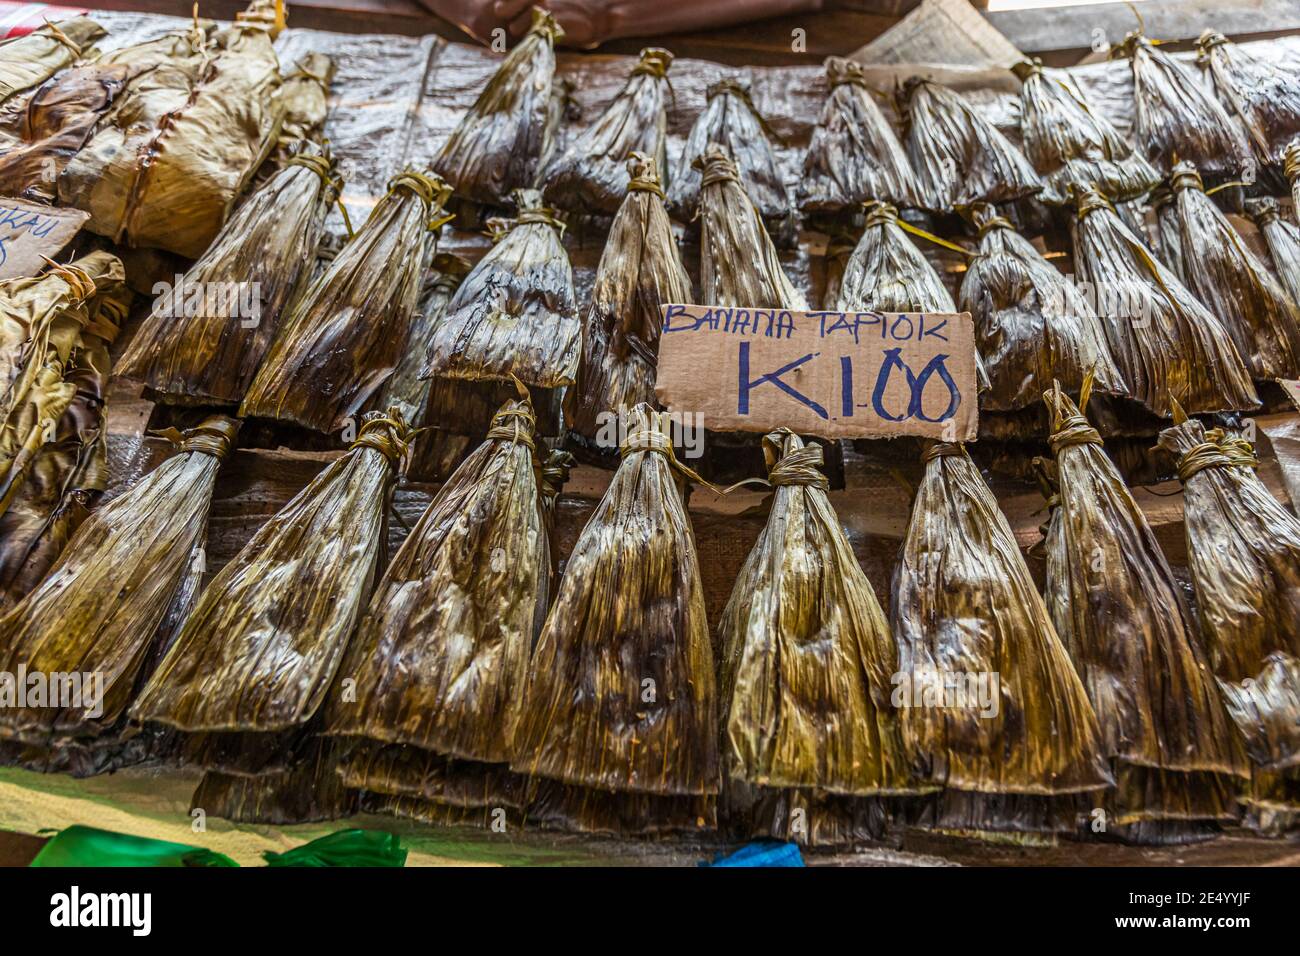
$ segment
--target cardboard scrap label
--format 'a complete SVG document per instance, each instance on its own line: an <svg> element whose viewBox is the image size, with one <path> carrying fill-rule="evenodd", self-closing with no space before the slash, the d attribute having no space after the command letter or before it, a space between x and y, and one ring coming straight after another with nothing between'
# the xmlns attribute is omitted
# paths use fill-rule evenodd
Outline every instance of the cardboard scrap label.
<svg viewBox="0 0 1300 956"><path fill-rule="evenodd" d="M974 440L978 426L976 358L973 323L969 314L852 312L733 308L675 304L662 307L663 320L656 385L657 398L671 411L702 413L704 427L716 431L737 430L763 432L785 425L796 432L830 438L875 438L911 435L954 441Z"/></svg>
<svg viewBox="0 0 1300 956"><path fill-rule="evenodd" d="M38 274L47 267L43 257L54 258L76 234L89 217L87 213L75 209L40 205L17 199L0 197L0 280Z"/></svg>

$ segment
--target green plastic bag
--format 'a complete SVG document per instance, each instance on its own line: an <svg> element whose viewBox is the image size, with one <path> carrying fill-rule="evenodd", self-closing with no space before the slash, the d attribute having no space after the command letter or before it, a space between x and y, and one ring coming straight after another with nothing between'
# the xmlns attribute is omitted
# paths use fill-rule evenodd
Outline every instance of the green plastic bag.
<svg viewBox="0 0 1300 956"><path fill-rule="evenodd" d="M28 866L35 867L237 867L238 863L224 855L205 848L118 833L85 826L75 825L59 832L43 847Z"/></svg>
<svg viewBox="0 0 1300 956"><path fill-rule="evenodd" d="M349 829L338 831L282 853L267 851L262 854L269 867L404 867L407 854L396 835L384 831Z"/></svg>

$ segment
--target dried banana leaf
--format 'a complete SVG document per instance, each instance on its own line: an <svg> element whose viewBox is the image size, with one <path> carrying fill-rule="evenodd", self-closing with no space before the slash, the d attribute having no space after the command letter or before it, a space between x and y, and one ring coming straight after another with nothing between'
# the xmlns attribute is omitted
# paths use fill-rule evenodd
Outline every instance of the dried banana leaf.
<svg viewBox="0 0 1300 956"><path fill-rule="evenodd" d="M1218 207L1206 195L1200 178L1189 162L1176 164L1171 183L1180 229L1179 235L1188 286L1211 312L1223 321L1253 378L1259 380L1300 377L1300 308L1259 258L1249 248Z"/></svg>
<svg viewBox="0 0 1300 956"><path fill-rule="evenodd" d="M234 822L282 825L338 819L352 814L357 808L357 797L344 788L335 771L335 755L331 743L314 739L294 755L293 768L252 777L209 770L205 772L191 800L191 809Z"/></svg>
<svg viewBox="0 0 1300 956"><path fill-rule="evenodd" d="M1012 69L1023 82L1020 95L1022 141L1025 155L1046 182L1039 199L1053 205L1064 205L1070 201L1071 188L1094 186L1115 203L1142 197L1159 183L1160 175L1118 132L1109 121L1095 113L1067 72L1045 69L1037 58L1019 63Z"/></svg>
<svg viewBox="0 0 1300 956"><path fill-rule="evenodd" d="M1290 185L1293 211L1300 210L1300 138L1296 139L1284 149L1284 175Z"/></svg>
<svg viewBox="0 0 1300 956"><path fill-rule="evenodd" d="M364 741L352 747L338 762L337 773L344 786L350 789L389 796L417 799L428 804L467 809L505 807L518 810L526 806L526 778L510 772L505 765L451 758L421 748Z"/></svg>
<svg viewBox="0 0 1300 956"><path fill-rule="evenodd" d="M1149 162L1163 175L1168 175L1178 161L1190 161L1207 180L1219 181L1235 178L1252 166L1250 145L1239 127L1197 77L1136 31L1111 50L1111 58L1130 57L1134 87L1134 138Z"/></svg>
<svg viewBox="0 0 1300 956"><path fill-rule="evenodd" d="M1176 278L1118 218L1110 204L1093 188L1077 193L1078 220L1075 226L1075 265L1079 275L1097 294L1097 306L1113 356L1133 397L1158 416L1169 418L1175 402L1194 412L1252 409L1259 403L1249 375L1224 325Z"/></svg>
<svg viewBox="0 0 1300 956"><path fill-rule="evenodd" d="M707 304L726 307L770 308L807 310L807 302L785 274L774 246L765 229L761 212L747 193L736 165L721 145L709 142L693 165L700 172L699 211L701 222L701 300Z"/></svg>
<svg viewBox="0 0 1300 956"><path fill-rule="evenodd" d="M667 97L670 88L667 73L674 57L668 50L647 47L642 51L627 83L592 126L577 137L545 167L539 182L544 184L545 198L559 207L579 213L611 215L618 211L634 174L629 172L627 160L631 153L643 154L653 159L657 169L666 171Z"/></svg>
<svg viewBox="0 0 1300 956"><path fill-rule="evenodd" d="M280 93L283 117L275 150L276 167L282 166L300 152L305 143L319 141L329 112L328 94L336 72L335 62L325 54L309 53L283 78Z"/></svg>
<svg viewBox="0 0 1300 956"><path fill-rule="evenodd" d="M628 161L630 184L599 261L582 332L582 352L575 388L569 394L565 418L569 429L591 440L602 427L602 417L643 403L654 404L662 304L690 302L694 294L673 236L653 158L636 152Z"/></svg>
<svg viewBox="0 0 1300 956"><path fill-rule="evenodd" d="M1280 279L1292 302L1300 302L1300 230L1292 223L1281 217L1277 200L1270 196L1246 201L1246 210L1262 234L1268 247L1274 272Z"/></svg>
<svg viewBox="0 0 1300 956"><path fill-rule="evenodd" d="M923 312L954 313L958 311L950 293L937 272L904 233L898 222L898 211L887 203L867 202L863 233L847 263L840 281L835 308L840 311Z"/></svg>
<svg viewBox="0 0 1300 956"><path fill-rule="evenodd" d="M1198 62L1206 68L1220 99L1239 117L1249 135L1259 162L1268 165L1282 164L1286 145L1300 133L1300 81L1290 72L1255 56L1246 48L1231 42L1220 32L1207 28L1197 41Z"/></svg>
<svg viewBox="0 0 1300 956"><path fill-rule="evenodd" d="M855 212L862 203L873 199L904 207L920 205L917 186L903 149L891 125L875 101L860 64L840 57L829 57L825 64L829 93L809 143L798 188L799 205L805 213L843 214Z"/></svg>
<svg viewBox="0 0 1300 956"><path fill-rule="evenodd" d="M340 183L330 177L334 167L329 154L313 144L303 144L303 149L239 206L206 251L184 275L166 286L119 362L119 375L141 381L164 401L183 404L234 404L243 399L276 333L281 317L309 279L329 206L337 196Z"/></svg>
<svg viewBox="0 0 1300 956"><path fill-rule="evenodd" d="M526 826L615 837L633 836L655 838L698 836L716 829L718 822L717 799L710 795L666 795L636 792L615 792L565 785L555 781L534 781L529 796L525 820Z"/></svg>
<svg viewBox="0 0 1300 956"><path fill-rule="evenodd" d="M1024 156L994 125L975 111L958 93L932 81L914 78L901 88L902 113L907 131L903 142L919 188L921 201L931 210L945 214L956 207L980 201L995 203L1008 202L1038 193L1045 185Z"/></svg>
<svg viewBox="0 0 1300 956"><path fill-rule="evenodd" d="M1030 575L1010 527L976 467L960 445L934 443L925 452L925 470L893 581L892 626L898 646L901 702L912 705L909 724L932 763L931 780L947 788L942 796L951 802L933 822L972 830L1058 829L1051 804L1015 798L1056 797L1102 789L1112 783L1095 714ZM1072 813L1072 801L1061 806Z"/></svg>
<svg viewBox="0 0 1300 956"><path fill-rule="evenodd" d="M55 23L48 22L25 35L4 40L0 45L0 103L4 103L17 93L37 86L82 57L92 43L104 37L108 31L94 21L84 17L75 17Z"/></svg>
<svg viewBox="0 0 1300 956"><path fill-rule="evenodd" d="M284 309L274 338L248 388L240 410L241 416L277 419L326 433L342 428L396 369L418 301L422 280L436 243L437 217L450 192L446 184L435 177L408 170L391 179L387 193L375 206L366 222L330 264Z"/></svg>
<svg viewBox="0 0 1300 956"><path fill-rule="evenodd" d="M1044 396L1051 415L1051 440L1059 486L1046 533L1047 603L1057 630L1076 667L1099 720L1104 751L1113 762L1119 784L1108 812L1118 821L1221 819L1225 809L1219 791L1231 789L1226 780L1213 787L1201 778L1211 775L1249 776L1249 767L1233 724L1226 712L1196 633L1196 625L1178 583L1144 515L1104 451L1100 435L1058 386Z"/></svg>
<svg viewBox="0 0 1300 956"><path fill-rule="evenodd" d="M329 466L258 531L205 590L168 653L141 692L131 712L134 720L154 722L186 732L256 738L274 733L289 743L322 707L383 559L387 515L399 462L406 449L407 427L394 409L392 417L368 414L351 449Z"/></svg>
<svg viewBox="0 0 1300 956"><path fill-rule="evenodd" d="M580 790L576 810L566 796L554 810L580 827L594 819L601 790L610 801L646 810L646 816L623 821L638 830L654 830L665 819L717 792L719 779L717 704L713 661L694 538L677 482L681 467L672 456L667 417L642 404L631 411L631 429L622 446L623 462L570 554L557 598L535 650L522 717L516 731L514 771L558 781Z"/></svg>
<svg viewBox="0 0 1300 956"><path fill-rule="evenodd" d="M547 153L559 114L552 96L555 63L554 44L564 33L549 12L534 6L530 31L507 55L493 77L443 145L431 165L451 185L458 197L489 206L504 204L514 189L535 187L542 158Z"/></svg>
<svg viewBox="0 0 1300 956"><path fill-rule="evenodd" d="M974 320L978 349L990 380L990 388L981 398L983 411L1015 411L1029 407L1053 381L1059 381L1067 392L1078 394L1086 376L1091 370L1094 391L1121 395L1127 392L1122 376L1110 355L1101 321L1075 285L1057 270L989 204L978 204L969 211L979 235L978 253L963 277L957 310L971 313Z"/></svg>
<svg viewBox="0 0 1300 956"><path fill-rule="evenodd" d="M1281 506L1250 468L1237 465L1231 452L1208 440L1201 422L1187 419L1161 432L1158 446L1177 457L1179 478L1183 483L1189 568L1197 595L1203 641L1228 709L1246 739L1247 750L1256 765L1268 771L1300 766L1300 567L1300 520Z"/></svg>
<svg viewBox="0 0 1300 956"><path fill-rule="evenodd" d="M95 701L82 700L80 707L0 708L0 737L47 741L52 729L68 736L92 736L111 729L128 704L150 656L168 643L201 574L203 545L213 485L220 462L230 449L239 422L223 416L211 416L196 428L176 437L178 452L120 496L98 509L82 524L46 579L0 620L0 661L10 674L23 665L28 672L100 674L102 682L102 714L91 717Z"/></svg>
<svg viewBox="0 0 1300 956"><path fill-rule="evenodd" d="M667 198L672 216L684 222L694 221L704 208L704 190L708 183L708 154L718 146L731 161L742 192L748 195L772 238L783 247L793 245L797 229L797 219L788 189L772 149L770 138L775 136L753 103L748 86L734 79L725 79L708 86L706 107L691 129L670 180Z"/></svg>
<svg viewBox="0 0 1300 956"><path fill-rule="evenodd" d="M1131 232L1140 237L1146 232L1151 238L1149 248L1159 262L1168 266L1180 281L1187 285L1187 269L1184 262L1178 212L1172 190L1162 185L1150 194L1151 207L1154 213L1154 223L1141 231L1133 229L1132 225L1126 223Z"/></svg>

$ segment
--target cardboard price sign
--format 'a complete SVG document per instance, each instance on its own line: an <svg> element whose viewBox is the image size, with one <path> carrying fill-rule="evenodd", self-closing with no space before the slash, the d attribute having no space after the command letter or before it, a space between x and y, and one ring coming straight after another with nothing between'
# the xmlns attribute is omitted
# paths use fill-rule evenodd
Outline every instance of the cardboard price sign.
<svg viewBox="0 0 1300 956"><path fill-rule="evenodd" d="M16 277L37 275L47 267L43 257L54 258L77 233L89 217L87 213L74 209L39 205L14 198L0 198L0 280Z"/></svg>
<svg viewBox="0 0 1300 956"><path fill-rule="evenodd" d="M978 424L976 361L973 323L969 314L849 312L727 308L691 305L664 305L655 394L669 410L701 413L707 429L764 432L784 425L799 433L831 438L874 438L912 435L954 441L974 440Z"/></svg>

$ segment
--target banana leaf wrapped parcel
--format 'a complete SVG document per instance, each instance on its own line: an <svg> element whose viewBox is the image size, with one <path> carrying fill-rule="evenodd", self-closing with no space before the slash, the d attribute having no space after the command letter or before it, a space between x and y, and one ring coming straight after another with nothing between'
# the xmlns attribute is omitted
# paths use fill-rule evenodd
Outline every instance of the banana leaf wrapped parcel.
<svg viewBox="0 0 1300 956"><path fill-rule="evenodd" d="M931 781L945 788L924 818L934 827L967 831L1053 832L1074 830L1083 795L1113 784L1096 716L1020 552L1013 532L980 474L961 444L931 443L924 454L925 470L893 581L892 626L899 649L899 673L894 692L895 704L910 708L908 723L920 752L929 756Z"/></svg>
<svg viewBox="0 0 1300 956"><path fill-rule="evenodd" d="M709 152L718 146L734 165L738 183L752 201L772 239L783 247L794 245L798 224L789 192L770 142L775 136L753 102L749 86L736 79L723 79L707 87L707 106L693 125L670 179L667 197L670 211L676 219L689 223L702 214Z"/></svg>
<svg viewBox="0 0 1300 956"><path fill-rule="evenodd" d="M1104 748L1113 765L1117 786L1107 803L1106 832L1138 842L1176 842L1201 836L1206 824L1234 819L1236 778L1249 776L1249 766L1235 728L1225 709L1184 595L1143 513L1103 449L1100 435L1057 385L1044 396L1050 411L1058 487L1046 532L1047 603L1058 633L1073 660L1099 720Z"/></svg>
<svg viewBox="0 0 1300 956"><path fill-rule="evenodd" d="M569 430L593 441L602 428L602 417L643 403L654 404L658 346L662 322L661 305L691 302L692 286L672 233L654 159L636 152L628 161L630 176L627 194L610 230L597 270L582 329L582 353L574 388L567 394L566 420Z"/></svg>
<svg viewBox="0 0 1300 956"><path fill-rule="evenodd" d="M631 180L626 160L631 153L641 153L652 158L658 169L666 172L666 160L668 71L674 57L668 50L647 47L642 52L625 86L591 127L578 136L547 164L540 179L547 200L562 208L579 213L613 215L619 208Z"/></svg>
<svg viewBox="0 0 1300 956"><path fill-rule="evenodd" d="M1188 162L1176 164L1171 182L1180 229L1179 233L1187 286L1214 315L1222 320L1254 380L1292 379L1300 375L1300 308L1261 260L1249 248L1241 236L1205 192L1200 177Z"/></svg>
<svg viewBox="0 0 1300 956"><path fill-rule="evenodd" d="M322 273L309 283L282 314L275 336L247 390L240 409L241 416L281 420L326 433L343 428L396 369L419 298L424 274L436 246L437 229L446 219L438 218L451 190L439 178L406 169L391 179L387 194L376 204L367 220Z"/></svg>
<svg viewBox="0 0 1300 956"><path fill-rule="evenodd" d="M300 152L239 206L206 251L175 284L164 289L120 360L119 375L142 381L159 400L182 404L238 404L244 397L279 326L281 316L310 277L328 209L339 193L340 183L332 177L333 163L328 153L314 144L304 144Z"/></svg>
<svg viewBox="0 0 1300 956"><path fill-rule="evenodd" d="M91 44L105 36L107 32L101 25L86 17L74 17L55 23L48 22L24 35L10 38L0 42L0 104L4 104L17 94L38 86L66 67L70 66L88 52Z"/></svg>
<svg viewBox="0 0 1300 956"><path fill-rule="evenodd" d="M1140 231L1133 228L1131 224L1125 223L1134 235L1140 237L1146 234L1151 240L1148 246L1158 261L1167 266L1182 283L1187 284L1188 271L1184 261L1179 218L1173 191L1164 184L1152 191L1149 197L1154 220L1149 227Z"/></svg>
<svg viewBox="0 0 1300 956"><path fill-rule="evenodd" d="M1022 142L1025 154L1046 184L1039 198L1052 205L1064 205L1070 201L1071 187L1095 186L1114 202L1130 201L1147 193L1159 183L1160 174L1124 139L1109 121L1092 110L1080 89L1064 71L1045 70L1040 61L1036 58L1018 63L1013 70L1022 81L1020 97Z"/></svg>
<svg viewBox="0 0 1300 956"><path fill-rule="evenodd" d="M514 771L546 780L530 804L530 816L552 825L591 830L625 828L630 832L696 831L713 825L719 781L717 698L714 665L694 537L677 481L691 475L673 457L668 418L643 404L633 409L620 467L571 552L556 600L534 651L522 715L516 729Z"/></svg>
<svg viewBox="0 0 1300 956"><path fill-rule="evenodd" d="M865 215L864 230L846 264L838 285L838 296L835 306L838 311L925 312L955 313L957 309L950 293L935 269L915 245L908 239L900 225L897 208L883 202L871 201L864 205Z"/></svg>
<svg viewBox="0 0 1300 956"><path fill-rule="evenodd" d="M1260 404L1248 371L1222 322L1193 295L1166 266L1154 258L1142 241L1121 223L1112 206L1093 188L1075 193L1079 217L1074 229L1075 265L1081 278L1106 295L1098 297L1097 310L1102 319L1111 351L1131 395L1159 417L1170 418L1175 403L1196 412L1254 409Z"/></svg>
<svg viewBox="0 0 1300 956"><path fill-rule="evenodd" d="M1281 216L1278 201L1271 197L1263 197L1245 201L1246 211L1261 233L1269 250L1273 271L1279 278L1293 303L1300 303L1300 228Z"/></svg>
<svg viewBox="0 0 1300 956"><path fill-rule="evenodd" d="M898 656L885 616L826 495L828 481L819 469L823 451L783 429L764 438L773 498L768 521L738 576L719 628L723 737L724 803L731 826L743 837L763 836L829 846L882 835L878 829L865 834L859 821L875 798L929 792L935 787L917 778L918 763L901 726L907 712L889 706Z"/></svg>
<svg viewBox="0 0 1300 956"><path fill-rule="evenodd" d="M470 264L463 258L448 253L435 256L424 282L419 307L412 320L406 342L396 369L385 383L380 397L375 404L376 409L397 406L405 421L416 422L423 420L431 383L422 377L432 330L441 320L458 287L470 270ZM419 435L412 443L412 457L418 457Z"/></svg>
<svg viewBox="0 0 1300 956"><path fill-rule="evenodd" d="M302 151L304 144L321 140L329 109L329 93L336 71L336 65L330 57L317 51L306 55L282 79L280 99L283 110L283 119L276 141L273 166L278 169Z"/></svg>
<svg viewBox="0 0 1300 956"><path fill-rule="evenodd" d="M919 205L916 183L902 146L892 126L875 101L860 64L840 57L829 57L825 64L829 94L811 137L798 186L799 206L807 213L839 214L856 211L863 202L875 199L901 208Z"/></svg>
<svg viewBox="0 0 1300 956"><path fill-rule="evenodd" d="M555 65L554 44L564 33L552 15L540 7L533 7L531 29L511 51L432 161L433 170L451 185L457 197L485 206L502 206L515 189L536 187L543 157L548 154L557 116L552 94Z"/></svg>
<svg viewBox="0 0 1300 956"><path fill-rule="evenodd" d="M1257 57L1246 48L1231 42L1220 32L1207 28L1197 41L1198 62L1205 67L1219 97L1241 121L1247 131L1259 162L1271 166L1283 164L1285 147L1300 133L1300 80L1290 71Z"/></svg>

